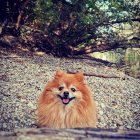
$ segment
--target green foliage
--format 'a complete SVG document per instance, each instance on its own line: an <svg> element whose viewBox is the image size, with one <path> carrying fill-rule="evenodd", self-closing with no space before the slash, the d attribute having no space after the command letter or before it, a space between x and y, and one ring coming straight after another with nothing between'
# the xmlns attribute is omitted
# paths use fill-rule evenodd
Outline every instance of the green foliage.
<svg viewBox="0 0 140 140"><path fill-rule="evenodd" d="M82 46L82 44L87 45L91 45L95 43L101 37L107 44L111 37L111 41L115 40L119 40L119 35L112 29L116 28L124 28L119 25L121 24L125 25L125 23L132 25L134 24L131 19L135 18L140 18L139 11L139 0L35 0L33 1L29 1L28 6L24 10L24 14L22 18L24 24L31 25L38 29L47 34L49 44L52 48L56 48L62 46L66 48L68 46L72 46L73 48L77 48L77 46ZM24 1L13 0L14 4L21 7ZM9 10L12 6L9 0L7 0L7 3L9 3Z"/></svg>
<svg viewBox="0 0 140 140"><path fill-rule="evenodd" d="M48 20L52 18L55 18L55 13L54 9L50 9L53 4L51 0L36 0L36 3L34 9L33 8L36 18L37 18L43 22L44 21ZM49 9L51 10L48 10Z"/></svg>

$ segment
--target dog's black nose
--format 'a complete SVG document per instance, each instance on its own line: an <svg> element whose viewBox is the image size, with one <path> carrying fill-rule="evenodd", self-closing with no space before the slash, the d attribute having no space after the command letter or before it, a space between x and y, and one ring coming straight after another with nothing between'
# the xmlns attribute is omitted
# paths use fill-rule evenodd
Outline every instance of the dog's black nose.
<svg viewBox="0 0 140 140"><path fill-rule="evenodd" d="M67 91L66 90L63 94L66 99L69 95L69 92Z"/></svg>

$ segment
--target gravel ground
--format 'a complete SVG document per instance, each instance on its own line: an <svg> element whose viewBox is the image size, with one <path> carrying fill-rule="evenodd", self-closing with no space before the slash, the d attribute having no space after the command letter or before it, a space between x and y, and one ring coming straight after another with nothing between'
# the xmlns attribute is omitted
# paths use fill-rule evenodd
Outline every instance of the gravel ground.
<svg viewBox="0 0 140 140"><path fill-rule="evenodd" d="M25 128L36 127L36 103L39 95L43 89L47 81L51 80L54 75L55 71L59 68L63 70L82 71L90 73L102 74L107 75L114 75L123 77L125 76L125 80L122 78L102 78L90 76L86 76L85 79L88 84L91 88L94 94L97 106L98 112L98 127L103 128L110 128L131 129L140 130L140 80L125 75L116 69L103 66L99 65L93 61L89 60L67 59L54 58L45 54L41 55L33 54L28 52L24 52L19 50L12 50L0 49L0 68L1 66L0 73L0 131L12 131L17 128Z"/></svg>

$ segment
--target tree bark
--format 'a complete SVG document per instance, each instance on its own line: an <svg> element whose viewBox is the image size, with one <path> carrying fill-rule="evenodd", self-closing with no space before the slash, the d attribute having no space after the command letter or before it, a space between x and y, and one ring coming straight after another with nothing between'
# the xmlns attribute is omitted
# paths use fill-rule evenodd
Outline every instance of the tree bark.
<svg viewBox="0 0 140 140"><path fill-rule="evenodd" d="M37 129L33 128L29 128L27 129L17 129L16 131L12 132L0 132L0 138L3 140L13 140L18 139L23 140L27 139L36 140L45 140L43 139L52 140L93 140L91 139L98 140L139 140L140 138L140 131L138 130L128 130L110 129L92 128L85 128L67 129L55 129L43 128Z"/></svg>

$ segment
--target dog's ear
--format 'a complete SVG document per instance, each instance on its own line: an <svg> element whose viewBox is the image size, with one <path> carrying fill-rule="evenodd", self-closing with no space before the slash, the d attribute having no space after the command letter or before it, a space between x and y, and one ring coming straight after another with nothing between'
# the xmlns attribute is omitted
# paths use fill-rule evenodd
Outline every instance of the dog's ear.
<svg viewBox="0 0 140 140"><path fill-rule="evenodd" d="M55 75L55 79L60 78L64 73L65 72L61 70L57 70Z"/></svg>
<svg viewBox="0 0 140 140"><path fill-rule="evenodd" d="M79 72L75 74L76 79L80 82L83 82L84 78L84 76L82 72Z"/></svg>

